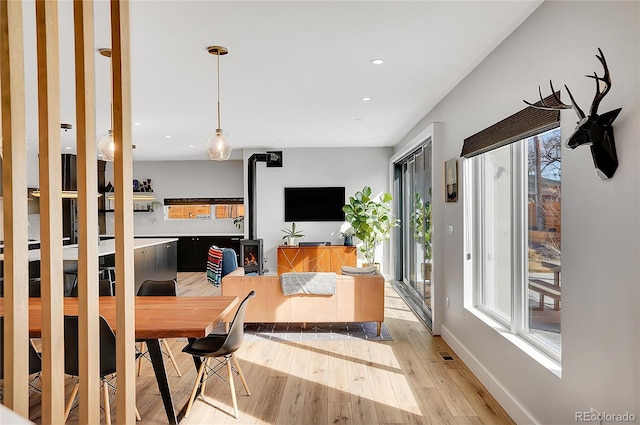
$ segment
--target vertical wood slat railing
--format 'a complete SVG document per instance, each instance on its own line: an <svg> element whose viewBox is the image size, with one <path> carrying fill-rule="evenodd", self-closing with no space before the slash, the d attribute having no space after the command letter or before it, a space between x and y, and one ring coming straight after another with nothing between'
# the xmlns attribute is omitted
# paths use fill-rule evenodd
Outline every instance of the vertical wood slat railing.
<svg viewBox="0 0 640 425"><path fill-rule="evenodd" d="M4 267L5 328L3 345L4 353L4 405L23 416L28 416L28 284L28 251L27 188L25 128L24 63L22 24L22 2L3 0L0 4L0 74L2 117L3 159L2 175L3 185Z"/></svg>
<svg viewBox="0 0 640 425"><path fill-rule="evenodd" d="M76 86L76 113L78 202L79 246L78 270L79 324L79 346L86 348L79 355L80 386L79 391L79 423L92 424L100 422L100 391L95 378L99 375L99 327L99 320L97 312L99 308L98 289L98 228L97 197L96 130L94 109L95 101L95 83L94 72L95 56L93 22L93 2L74 1L75 74Z"/></svg>
<svg viewBox="0 0 640 425"><path fill-rule="evenodd" d="M28 253L27 172L22 5L20 1L0 0L0 85L3 149L2 177L3 189L5 337L1 344L4 354L4 404L25 418L29 416L28 356ZM61 210L61 187L60 114L57 1L36 0L38 80L39 160L41 199L41 228L43 329L42 424L61 423L64 418L63 292ZM81 388L79 394L81 423L98 423L100 417L98 380L99 358L98 319L98 239L95 119L95 98L93 28L93 7L91 2L74 0L74 16L78 179L79 243L78 276L79 292ZM129 23L129 5L127 0L111 0L111 11L115 158L114 165L114 180L117 186L115 212L117 300L118 343L117 352L118 389L117 402L119 423L135 423L134 301L133 288L133 219L131 186L132 172Z"/></svg>
<svg viewBox="0 0 640 425"><path fill-rule="evenodd" d="M114 214L115 218L116 276L116 322L118 323L116 365L118 380L117 415L117 423L130 424L135 423L135 364L133 355L135 348L135 309L134 300L133 225L132 159L131 114L129 7L128 0L111 0L112 69L113 107L114 120L113 125L114 147L114 180L116 189Z"/></svg>
<svg viewBox="0 0 640 425"><path fill-rule="evenodd" d="M36 29L39 147L39 181L41 192L40 202L41 278L42 324L42 421L45 424L64 423L64 363L58 360L64 358L63 339L63 282L62 229L60 223L62 212L61 183L60 98L59 45L58 28L58 1L47 2L39 0L35 2Z"/></svg>

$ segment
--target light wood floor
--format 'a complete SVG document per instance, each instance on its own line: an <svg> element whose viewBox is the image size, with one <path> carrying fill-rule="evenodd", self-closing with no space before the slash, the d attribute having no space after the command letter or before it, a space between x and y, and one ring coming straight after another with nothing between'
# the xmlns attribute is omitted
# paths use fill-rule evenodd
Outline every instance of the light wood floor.
<svg viewBox="0 0 640 425"><path fill-rule="evenodd" d="M223 381L213 378L208 381L205 400L196 400L189 418L183 419L182 424L335 424L514 424L512 420L441 338L432 336L416 318L391 286L386 285L386 323L394 341L379 342L363 341L273 342L248 342L236 353L252 393L247 397L240 382L236 379L236 393L238 397L239 419L234 419L229 388ZM167 424L165 414L151 365L145 361L141 377L137 378L137 403L142 419L138 424ZM180 351L187 342L178 339L169 341L182 372L179 378L169 361L165 362L175 405L181 407L186 403L195 379L195 370L192 358ZM179 273L179 295L202 295L219 294L219 290L206 283L205 273ZM32 420L39 423L39 396L32 396ZM77 411L72 411L68 424L78 423ZM452 354L454 361L446 361L440 356L444 353ZM116 407L114 402L111 409L114 420Z"/></svg>

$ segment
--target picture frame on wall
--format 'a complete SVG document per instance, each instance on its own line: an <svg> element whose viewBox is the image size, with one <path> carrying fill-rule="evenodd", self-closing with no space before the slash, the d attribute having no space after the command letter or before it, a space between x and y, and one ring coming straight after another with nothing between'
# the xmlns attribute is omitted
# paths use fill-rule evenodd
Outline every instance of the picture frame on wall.
<svg viewBox="0 0 640 425"><path fill-rule="evenodd" d="M457 202L458 198L458 180L457 159L452 159L445 161L445 202Z"/></svg>

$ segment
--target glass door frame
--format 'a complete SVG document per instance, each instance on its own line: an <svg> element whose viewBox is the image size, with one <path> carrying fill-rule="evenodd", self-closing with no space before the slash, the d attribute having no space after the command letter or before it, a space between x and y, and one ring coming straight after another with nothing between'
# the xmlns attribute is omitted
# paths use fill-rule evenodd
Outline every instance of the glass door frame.
<svg viewBox="0 0 640 425"><path fill-rule="evenodd" d="M431 306L431 317L426 317L418 311L421 307L413 304L407 295L408 290L403 283L404 258L402 257L407 233L402 229L406 228L404 223L394 231L391 241L391 252L395 253L391 257L391 269L394 273L392 282L397 291L405 300L435 336L440 334L440 322L438 313L441 309L440 291L438 286L437 227L436 214L432 214L431 220L432 238ZM390 158L389 165L390 186L394 197L394 212L398 218L403 218L403 192L401 175L403 170L399 166L409 156L425 145L431 145L430 165L430 177L432 189L432 193L438 193L435 187L441 180L436 177L437 173L434 172L434 160L436 156L435 133L439 127L439 123L433 123L423 130ZM433 212L437 212L437 203L432 200Z"/></svg>

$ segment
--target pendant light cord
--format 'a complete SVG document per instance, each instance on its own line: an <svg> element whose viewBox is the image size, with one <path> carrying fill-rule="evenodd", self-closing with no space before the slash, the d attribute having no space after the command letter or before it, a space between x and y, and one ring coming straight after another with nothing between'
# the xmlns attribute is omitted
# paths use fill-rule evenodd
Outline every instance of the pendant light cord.
<svg viewBox="0 0 640 425"><path fill-rule="evenodd" d="M220 118L221 114L220 113L220 80L220 52L218 52L217 57L217 111L218 125L216 129L221 130L220 122Z"/></svg>

